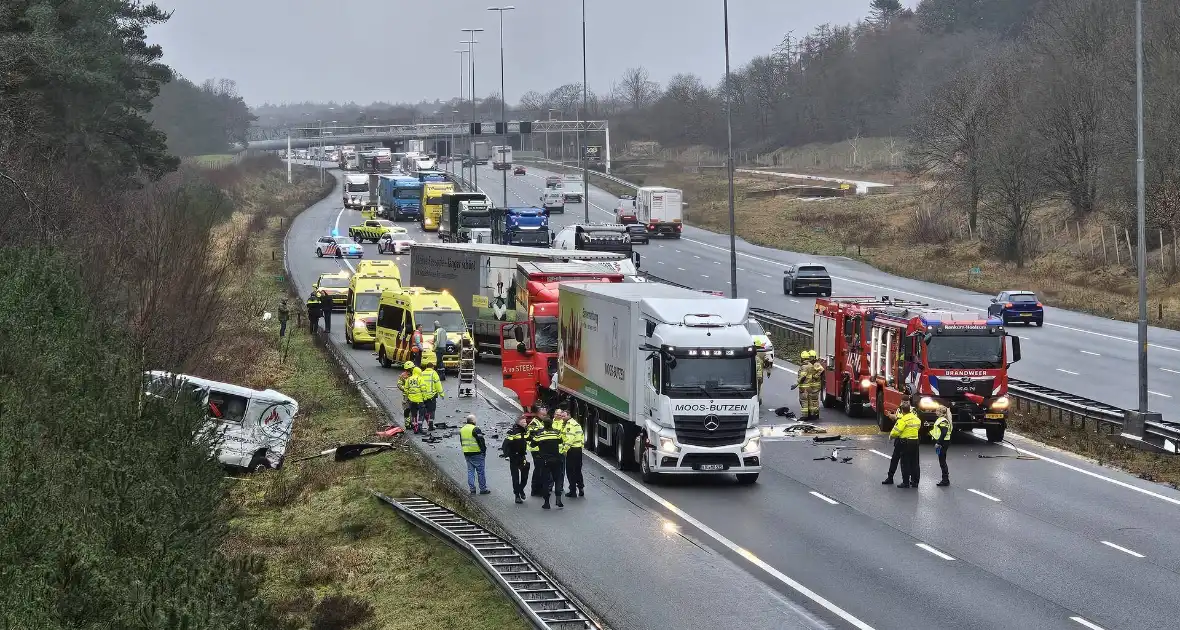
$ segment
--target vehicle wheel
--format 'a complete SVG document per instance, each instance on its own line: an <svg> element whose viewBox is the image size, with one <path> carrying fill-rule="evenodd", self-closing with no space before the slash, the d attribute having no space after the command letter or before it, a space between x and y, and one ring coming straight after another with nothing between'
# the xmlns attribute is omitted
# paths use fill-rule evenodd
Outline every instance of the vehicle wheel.
<svg viewBox="0 0 1180 630"><path fill-rule="evenodd" d="M248 468L250 473L259 473L271 468L270 463L267 459L264 451L259 452L254 454Z"/></svg>
<svg viewBox="0 0 1180 630"><path fill-rule="evenodd" d="M615 461L616 467L620 470L625 471L630 469L632 464L632 450L627 443L627 433L625 425L621 424L617 424L614 428L615 456Z"/></svg>
<svg viewBox="0 0 1180 630"><path fill-rule="evenodd" d="M737 481L739 485L751 485L755 483L759 477L759 473L740 473L736 475L737 477Z"/></svg>
<svg viewBox="0 0 1180 630"><path fill-rule="evenodd" d="M644 483L651 484L655 484L659 482L661 475L652 471L650 464L649 459L641 448L643 438L641 436L636 438L636 456L640 463L641 478Z"/></svg>
<svg viewBox="0 0 1180 630"><path fill-rule="evenodd" d="M790 294L790 290L788 284L784 281L783 288L784 295L788 295Z"/></svg>
<svg viewBox="0 0 1180 630"><path fill-rule="evenodd" d="M798 296L799 294L798 290L793 286L791 286L789 293L792 296Z"/></svg>
<svg viewBox="0 0 1180 630"><path fill-rule="evenodd" d="M378 350L378 360L383 368L388 368L392 367L392 362L385 353L384 346Z"/></svg>
<svg viewBox="0 0 1180 630"><path fill-rule="evenodd" d="M821 403L824 408L829 408L829 409L837 407L840 401L836 396L828 393L827 391L826 376L821 382Z"/></svg>
<svg viewBox="0 0 1180 630"><path fill-rule="evenodd" d="M1034 322L1037 327L1043 327L1044 323L1043 321Z"/></svg>
<svg viewBox="0 0 1180 630"><path fill-rule="evenodd" d="M845 382L842 394L844 413L850 418L854 418L860 416L861 406L859 403L853 403L852 401L851 382Z"/></svg>
<svg viewBox="0 0 1180 630"><path fill-rule="evenodd" d="M884 411L883 396L878 395L876 401L877 424L881 431L891 431L890 420Z"/></svg>
<svg viewBox="0 0 1180 630"><path fill-rule="evenodd" d="M316 251L316 253L317 257L321 258L323 257L323 253L321 248L317 248Z"/></svg>
<svg viewBox="0 0 1180 630"><path fill-rule="evenodd" d="M1004 438L1006 431L1006 427L1001 426L999 427L986 427L986 433L987 441L991 443L1001 442Z"/></svg>

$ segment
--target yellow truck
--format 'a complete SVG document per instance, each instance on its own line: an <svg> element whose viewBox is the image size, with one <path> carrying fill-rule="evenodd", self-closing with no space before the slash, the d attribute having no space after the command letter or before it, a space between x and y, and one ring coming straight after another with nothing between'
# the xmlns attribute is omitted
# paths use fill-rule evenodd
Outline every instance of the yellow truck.
<svg viewBox="0 0 1180 630"><path fill-rule="evenodd" d="M391 221L384 219L367 219L363 224L359 225L350 226L347 234L359 243L362 243L367 240L377 243L382 235L389 232L397 226Z"/></svg>
<svg viewBox="0 0 1180 630"><path fill-rule="evenodd" d="M358 269L356 274L350 279L345 306L345 338L347 343L354 348L374 343L376 339L376 322L382 294L387 291L400 289L400 272L393 266L393 273L387 273L384 267L372 267L367 270ZM373 262L382 262L387 263L391 261L362 261L366 263Z"/></svg>
<svg viewBox="0 0 1180 630"><path fill-rule="evenodd" d="M422 205L423 210L421 227L425 231L438 231L444 207L443 194L454 192L455 188L453 182L423 182Z"/></svg>
<svg viewBox="0 0 1180 630"><path fill-rule="evenodd" d="M422 353L433 355L436 343L446 343L441 369L457 373L459 364L459 349L462 339L471 339L461 308L454 296L444 291L435 291L418 287L405 287L386 291L381 296L377 317L374 350L382 367L399 367L406 361L418 358L413 351L412 337L416 326L422 325ZM434 340L435 321L447 331L447 340Z"/></svg>

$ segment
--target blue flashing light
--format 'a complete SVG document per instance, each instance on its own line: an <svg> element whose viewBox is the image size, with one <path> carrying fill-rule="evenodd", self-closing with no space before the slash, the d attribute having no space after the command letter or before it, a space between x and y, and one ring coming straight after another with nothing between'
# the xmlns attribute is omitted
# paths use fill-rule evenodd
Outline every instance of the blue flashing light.
<svg viewBox="0 0 1180 630"><path fill-rule="evenodd" d="M331 233L331 236L335 237L339 236L339 230L334 228Z"/></svg>
<svg viewBox="0 0 1180 630"><path fill-rule="evenodd" d="M1003 326L1003 320L999 318L989 318L986 322L988 326Z"/></svg>
<svg viewBox="0 0 1180 630"><path fill-rule="evenodd" d="M942 325L941 320L933 319L929 319L923 318L924 323L929 327L938 327Z"/></svg>

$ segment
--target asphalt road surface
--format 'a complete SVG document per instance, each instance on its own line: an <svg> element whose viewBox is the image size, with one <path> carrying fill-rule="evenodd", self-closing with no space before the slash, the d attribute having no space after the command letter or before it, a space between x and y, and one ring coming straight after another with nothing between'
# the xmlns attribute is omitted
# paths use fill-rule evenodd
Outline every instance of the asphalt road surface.
<svg viewBox="0 0 1180 630"><path fill-rule="evenodd" d="M992 445L968 434L950 449L951 487L939 489L932 447L923 447L923 484L915 491L882 485L890 448L883 435L818 446L805 439L767 440L763 450L765 469L756 485L744 488L725 478L680 478L650 487L592 457L586 462L587 498L568 500L565 510L542 512L534 499L520 507L511 502L506 466L501 459L488 462L495 493L480 501L569 587L616 628L817 627L969 629L1012 628L1173 628L1180 617L1180 528L1180 493L1013 437L1014 444ZM342 263L313 256L314 238L359 220L357 212L341 210L334 194L299 217L288 234L288 256L296 286L305 293L320 272L338 269ZM644 267L673 281L724 289L727 273L691 231L683 241L640 246ZM498 364L480 364L480 399L448 402L440 413L455 422L468 410L475 410L489 434L516 411L500 385ZM342 315L337 315L333 338L361 378L369 379L381 402L398 416L394 370L381 370L369 350L352 350L342 344ZM453 478L465 484L465 471L456 438L424 446ZM529 176L510 178L510 203L532 204L545 175L530 168ZM793 374L783 365L768 382L766 408L788 404ZM755 290L766 289L764 307L794 315L770 289L782 289L776 276L756 284L753 264L742 272ZM500 176L481 171L480 186L498 200ZM581 205L570 205L558 225L581 219ZM850 462L819 460L837 447ZM838 412L823 410L825 421L846 422ZM591 202L610 208L597 192Z"/></svg>
<svg viewBox="0 0 1180 630"><path fill-rule="evenodd" d="M1013 377L1124 408L1138 408L1136 325L1047 306L1044 328L1013 326L1011 330L1021 338L1023 359L1012 368ZM924 301L938 307L985 312L992 296L894 276L845 257L812 256L756 246L738 239L738 295L749 298L755 306L809 321L813 313L814 298L784 296L782 284L783 266L792 263L818 260L831 271L834 295L884 295ZM728 291L730 277L728 236L686 226L681 240L653 240L652 244L635 246L645 258L644 269L656 275L688 286ZM1149 400L1152 410L1163 413L1166 420L1180 417L1180 331L1150 327L1149 332ZM553 174L529 164L527 176L509 176L509 205L536 205L546 176ZM590 221L612 221L616 197L600 189L590 187ZM498 203L502 201L502 174L482 166L479 177L480 186ZM584 205L574 204L566 208L568 221L583 221ZM824 202L816 202L815 211L822 212Z"/></svg>

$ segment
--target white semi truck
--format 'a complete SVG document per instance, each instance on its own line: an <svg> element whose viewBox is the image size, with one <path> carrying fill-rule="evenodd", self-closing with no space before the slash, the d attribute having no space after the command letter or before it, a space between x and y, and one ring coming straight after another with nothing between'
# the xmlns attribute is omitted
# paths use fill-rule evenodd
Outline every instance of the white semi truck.
<svg viewBox="0 0 1180 630"><path fill-rule="evenodd" d="M570 403L572 413L584 422L588 445L612 454L620 469L638 467L645 482L653 482L663 475L692 474L736 474L740 484L755 483L760 473L760 438L754 344L746 325L749 308L747 299L730 299L657 283L562 283L559 290L559 333L555 401ZM524 330L517 341L529 342Z"/></svg>

